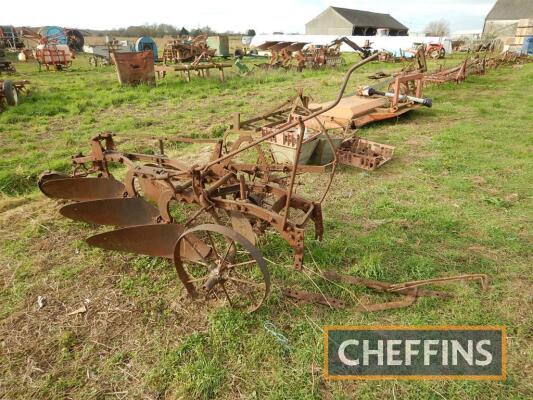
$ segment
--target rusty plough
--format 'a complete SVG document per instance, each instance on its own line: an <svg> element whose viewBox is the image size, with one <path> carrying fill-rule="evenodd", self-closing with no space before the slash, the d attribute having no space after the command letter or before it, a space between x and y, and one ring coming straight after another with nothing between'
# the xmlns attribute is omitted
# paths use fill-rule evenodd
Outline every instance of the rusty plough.
<svg viewBox="0 0 533 400"><path fill-rule="evenodd" d="M86 239L89 245L105 249L172 259L177 275L192 299L225 300L233 307L249 311L258 309L270 292L271 280L265 260L256 246L261 236L268 230L276 231L294 251L294 267L300 271L304 266L304 229L312 222L316 239L323 239L322 204L332 183L337 162L334 144L327 131L322 132L333 156L331 161L322 165L304 165L299 161L302 156L306 124L333 109L340 103L350 77L354 70L372 59L371 57L351 67L346 75L336 100L326 106L300 114L293 112L290 119L258 137L242 134L232 143L226 140L207 140L215 145L208 161L192 165L165 154L164 140L160 138L157 154L147 154L119 151L111 133L96 135L91 141L89 155L78 154L72 157L73 170L70 175L56 172L45 172L39 180L39 188L46 196L68 202L59 212L67 218L92 224L115 227L115 229L94 235ZM316 195L317 200L311 200L295 194L296 178L305 173L321 173L326 181ZM288 135L293 138L295 148L291 162L280 163L265 148L268 142ZM411 293L420 283L411 283L401 286L386 286L387 292ZM125 175L121 181L117 179L121 168ZM195 139L176 138L173 140L191 142Z"/></svg>
<svg viewBox="0 0 533 400"><path fill-rule="evenodd" d="M72 158L73 172L70 176L55 172L46 173L38 180L41 191L49 197L74 202L61 208L61 214L72 219L102 225L110 225L120 228L93 236L86 241L92 246L172 259L179 277L191 297L196 298L201 292L208 297L224 297L232 306L253 311L260 306L270 290L270 276L260 252L254 245L258 235L272 227L294 249L294 266L298 269L302 267L304 254L304 228L311 220L314 224L315 237L321 240L323 233L321 205L331 184L335 170L335 162L320 166L305 166L298 163L303 136L299 136L294 162L290 165L271 162L260 145L273 137L290 131L306 129L304 123L329 108L305 116L301 116L260 138L241 136L228 150L222 141L217 141L209 162L192 166L166 156L162 144L158 155L118 152L112 134L102 134L92 138L90 155L78 154ZM329 168L329 177L324 192L316 202L297 196L294 192L296 176L305 172L325 172ZM238 160L238 156L249 149L255 151L257 162L247 163ZM127 170L123 182L114 179L111 166L125 166ZM191 205L194 211L187 213L179 208L179 217L172 214L172 207L176 205ZM331 103L331 108L339 102L356 64L347 74L336 102Z"/></svg>
<svg viewBox="0 0 533 400"><path fill-rule="evenodd" d="M39 181L40 190L49 197L75 201L61 208L60 213L69 218L100 225L110 225L120 228L93 236L86 241L92 246L172 259L179 277L191 297L196 298L202 291L207 297L225 297L232 306L252 310L260 306L270 289L270 277L264 260L255 244L257 236L270 227L277 231L295 251L294 266L298 268L302 267L304 248L304 227L308 221L314 221L316 238L322 238L321 200L317 202L309 201L293 194L295 175L308 171L321 172L324 168L267 164L259 144L266 139L251 140L241 139L234 144L229 152L223 152L223 141L217 141L210 161L200 166L190 166L162 154L154 155L118 152L111 134L101 134L91 140L91 154L73 156L74 173L68 176L52 172L44 174ZM251 147L256 150L260 161L256 164L237 162L235 157ZM126 165L127 171L123 182L115 179L110 169L112 165ZM179 218L172 214L173 207L179 207ZM291 179L285 187L287 173Z"/></svg>

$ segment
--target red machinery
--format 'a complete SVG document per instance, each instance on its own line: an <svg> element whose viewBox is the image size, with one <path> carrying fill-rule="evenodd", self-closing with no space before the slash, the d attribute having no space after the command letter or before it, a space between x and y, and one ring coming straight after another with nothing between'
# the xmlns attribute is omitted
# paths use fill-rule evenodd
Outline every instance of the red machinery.
<svg viewBox="0 0 533 400"><path fill-rule="evenodd" d="M48 37L44 36L25 27L21 27L22 37L37 42L38 44L35 50L33 50L33 54L38 63L39 71L41 71L43 64L48 71L52 67L58 71L65 69L71 66L74 55L73 51L67 46L69 45L57 44L57 38L52 36Z"/></svg>
<svg viewBox="0 0 533 400"><path fill-rule="evenodd" d="M445 50L443 44L437 43L430 43L426 45L426 56L430 57L434 59L440 59L445 57Z"/></svg>

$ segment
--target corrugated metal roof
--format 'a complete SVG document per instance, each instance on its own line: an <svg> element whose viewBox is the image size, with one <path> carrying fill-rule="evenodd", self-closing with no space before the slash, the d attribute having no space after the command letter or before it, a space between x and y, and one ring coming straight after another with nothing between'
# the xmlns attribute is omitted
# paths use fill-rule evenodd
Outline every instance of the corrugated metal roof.
<svg viewBox="0 0 533 400"><path fill-rule="evenodd" d="M487 16L485 20L517 20L527 18L533 18L533 0L497 0L495 4Z"/></svg>
<svg viewBox="0 0 533 400"><path fill-rule="evenodd" d="M403 30L407 30L408 28L388 14L376 13L367 11L350 9L335 7L330 7L350 22L357 27L364 27L385 28Z"/></svg>

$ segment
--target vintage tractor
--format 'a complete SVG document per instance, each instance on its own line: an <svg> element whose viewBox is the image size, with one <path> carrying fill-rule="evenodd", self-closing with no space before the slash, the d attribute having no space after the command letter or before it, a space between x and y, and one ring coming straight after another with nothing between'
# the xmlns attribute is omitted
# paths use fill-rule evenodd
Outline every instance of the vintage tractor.
<svg viewBox="0 0 533 400"><path fill-rule="evenodd" d="M430 43L426 45L426 56L431 58L434 59L440 59L444 58L446 53L445 50L444 45L440 43Z"/></svg>

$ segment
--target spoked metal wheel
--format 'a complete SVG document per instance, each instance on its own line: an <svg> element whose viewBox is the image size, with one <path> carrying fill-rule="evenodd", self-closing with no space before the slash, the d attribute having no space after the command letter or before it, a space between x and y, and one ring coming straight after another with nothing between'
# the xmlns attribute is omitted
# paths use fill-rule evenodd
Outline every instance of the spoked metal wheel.
<svg viewBox="0 0 533 400"><path fill-rule="evenodd" d="M257 248L245 237L231 229L221 225L211 224L203 224L184 231L177 241L174 250L174 262L178 276L192 297L204 296L208 299L227 301L231 307L245 311L252 312L258 309L268 295L270 288L270 276L265 261ZM200 256L198 261L186 262L182 254L182 242L188 240L186 236L193 233L212 249L207 256Z"/></svg>
<svg viewBox="0 0 533 400"><path fill-rule="evenodd" d="M440 58L441 56L441 52L439 50L435 49L430 52L430 57L435 60Z"/></svg>

